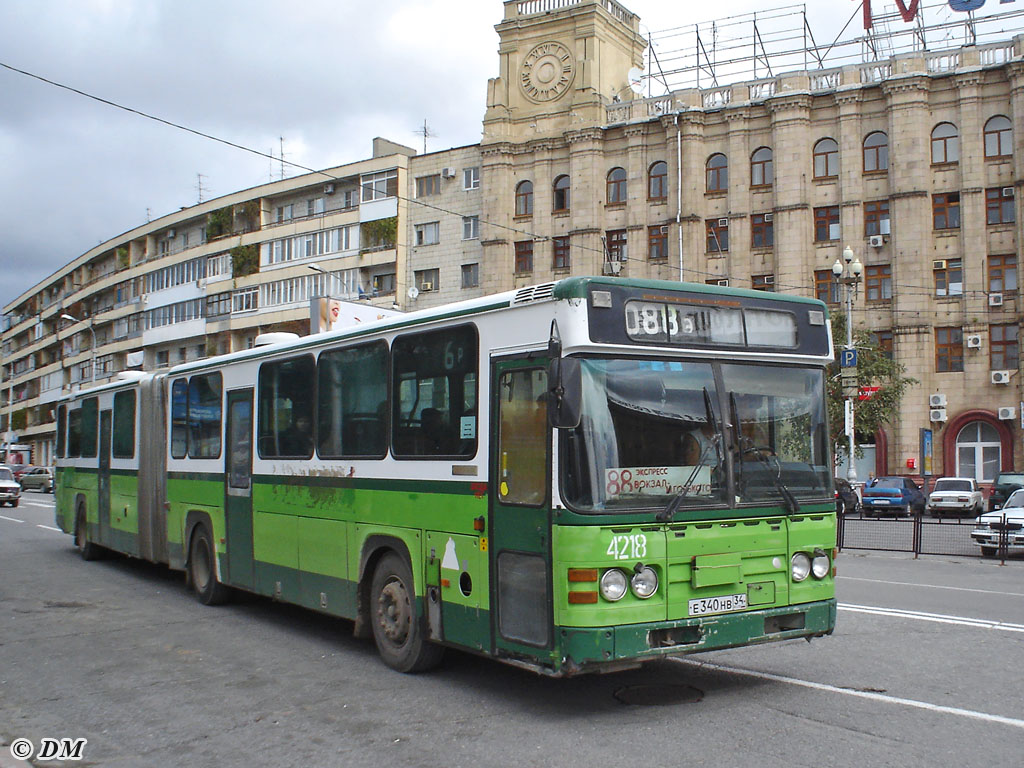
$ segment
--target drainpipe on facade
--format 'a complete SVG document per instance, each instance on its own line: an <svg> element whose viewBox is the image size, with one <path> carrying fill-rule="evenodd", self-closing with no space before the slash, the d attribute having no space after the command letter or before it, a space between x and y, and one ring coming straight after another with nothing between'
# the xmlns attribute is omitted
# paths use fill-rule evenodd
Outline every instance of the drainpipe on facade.
<svg viewBox="0 0 1024 768"><path fill-rule="evenodd" d="M679 113L674 114L674 124L677 129L676 143L677 147L677 212L676 216L677 232L679 255L679 281L683 283L683 239L681 225L682 190L681 151L681 129L678 121Z"/></svg>

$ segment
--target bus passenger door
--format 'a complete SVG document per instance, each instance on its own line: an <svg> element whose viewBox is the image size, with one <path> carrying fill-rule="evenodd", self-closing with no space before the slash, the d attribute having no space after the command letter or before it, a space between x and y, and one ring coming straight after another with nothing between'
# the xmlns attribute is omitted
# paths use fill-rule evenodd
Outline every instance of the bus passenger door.
<svg viewBox="0 0 1024 768"><path fill-rule="evenodd" d="M110 514L111 488L112 410L102 410L100 416L99 455L97 489L97 504L99 528L99 541L108 546L113 545Z"/></svg>
<svg viewBox="0 0 1024 768"><path fill-rule="evenodd" d="M227 449L225 453L225 506L227 549L228 583L236 586L252 588L254 583L252 492L252 422L253 392L252 388L227 392Z"/></svg>
<svg viewBox="0 0 1024 768"><path fill-rule="evenodd" d="M549 479L549 452L550 438L546 415L547 359L502 360L492 366L492 453L490 461L490 543L493 634L496 654L501 652L548 657L552 646L552 608Z"/></svg>

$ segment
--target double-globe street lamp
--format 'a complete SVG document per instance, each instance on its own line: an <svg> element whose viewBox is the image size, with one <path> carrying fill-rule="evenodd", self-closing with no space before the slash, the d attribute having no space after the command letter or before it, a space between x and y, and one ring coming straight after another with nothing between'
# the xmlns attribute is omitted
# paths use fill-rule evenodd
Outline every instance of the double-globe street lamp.
<svg viewBox="0 0 1024 768"><path fill-rule="evenodd" d="M854 350L852 330L852 300L863 274L863 264L855 257L851 246L846 246L842 254L842 262L838 258L831 268L837 284L845 289L846 323L846 350ZM855 457L854 399L857 389L854 385L852 392L846 387L845 419L849 442L847 480L853 486L857 480Z"/></svg>

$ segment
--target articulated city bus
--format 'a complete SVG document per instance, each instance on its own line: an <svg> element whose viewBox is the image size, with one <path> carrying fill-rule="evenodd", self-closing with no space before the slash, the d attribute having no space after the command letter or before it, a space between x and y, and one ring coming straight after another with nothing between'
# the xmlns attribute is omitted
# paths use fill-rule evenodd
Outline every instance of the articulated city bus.
<svg viewBox="0 0 1024 768"><path fill-rule="evenodd" d="M469 650L550 675L613 670L672 655L832 633L836 617L834 590L836 525L823 373L833 354L825 304L806 298L693 284L609 278L573 278L511 292L193 362L77 393L58 405L57 521L88 560L109 549L181 569L202 603L220 603L238 588L353 620L356 635L373 638L385 663L403 672L436 666L445 646Z"/></svg>

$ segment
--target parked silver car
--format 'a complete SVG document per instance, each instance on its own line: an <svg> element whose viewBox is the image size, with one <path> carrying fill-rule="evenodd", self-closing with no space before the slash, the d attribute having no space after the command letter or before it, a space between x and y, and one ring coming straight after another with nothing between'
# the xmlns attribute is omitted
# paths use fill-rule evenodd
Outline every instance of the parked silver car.
<svg viewBox="0 0 1024 768"><path fill-rule="evenodd" d="M54 492L54 477L53 470L48 467L37 466L28 468L21 476L20 483L23 490L36 489L48 493Z"/></svg>
<svg viewBox="0 0 1024 768"><path fill-rule="evenodd" d="M21 486L14 479L12 470L6 466L0 466L0 506L7 504L13 507L17 507L19 503L21 492Z"/></svg>

